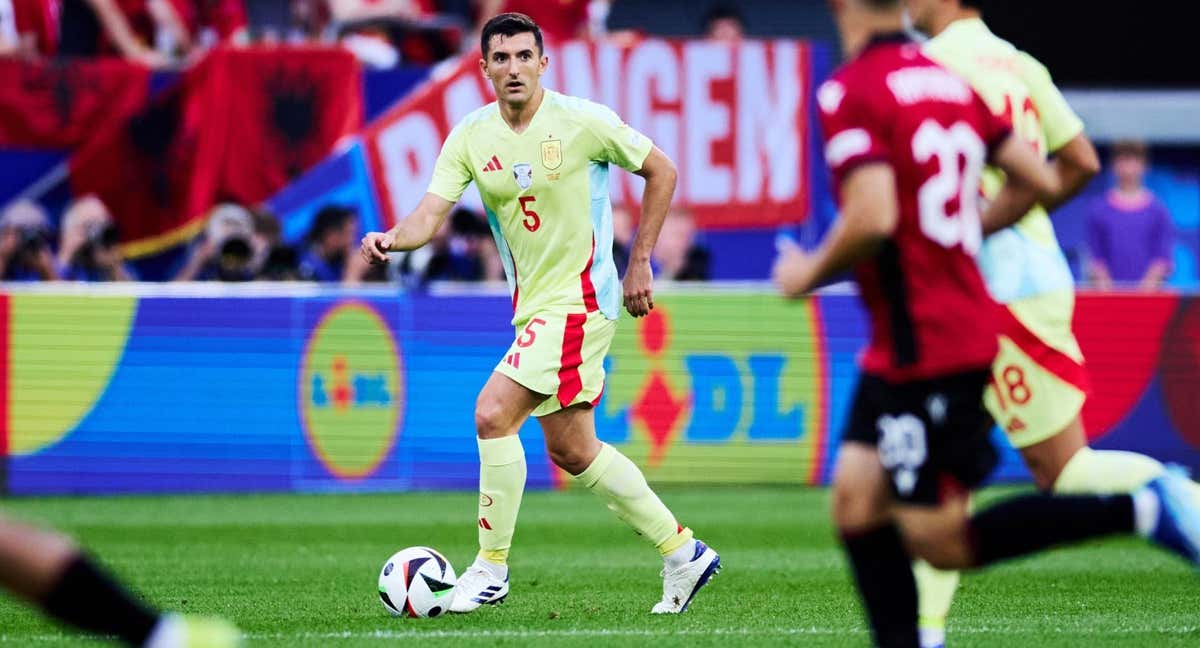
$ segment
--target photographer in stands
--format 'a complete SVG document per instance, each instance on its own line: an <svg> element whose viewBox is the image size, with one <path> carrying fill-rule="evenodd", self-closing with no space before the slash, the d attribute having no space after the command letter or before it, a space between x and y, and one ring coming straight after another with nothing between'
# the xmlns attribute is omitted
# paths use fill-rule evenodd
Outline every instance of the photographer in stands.
<svg viewBox="0 0 1200 648"><path fill-rule="evenodd" d="M337 205L327 205L318 211L308 234L309 249L303 254L300 264L300 279L323 282L341 282L345 276L348 257L359 256L352 253L356 246L358 234L358 219L354 210L348 207Z"/></svg>
<svg viewBox="0 0 1200 648"><path fill-rule="evenodd" d="M93 282L112 281L136 281L136 275L124 262L118 246L119 238L118 232L105 205L95 196L87 196L75 202L64 215L60 235L58 265L60 278L64 280Z"/></svg>
<svg viewBox="0 0 1200 648"><path fill-rule="evenodd" d="M31 201L23 200L8 206L0 216L0 281L48 281L58 279L53 255L49 246L48 221L42 208Z"/></svg>
<svg viewBox="0 0 1200 648"><path fill-rule="evenodd" d="M191 255L183 268L175 277L175 281L201 281L216 280L230 282L251 281L256 274L252 218L247 209L235 204L224 204L215 209L203 237L194 243Z"/></svg>

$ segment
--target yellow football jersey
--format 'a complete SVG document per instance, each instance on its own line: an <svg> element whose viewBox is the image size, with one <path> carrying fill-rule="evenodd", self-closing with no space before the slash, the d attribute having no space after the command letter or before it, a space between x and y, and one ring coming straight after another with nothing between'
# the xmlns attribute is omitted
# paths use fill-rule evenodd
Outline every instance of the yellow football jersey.
<svg viewBox="0 0 1200 648"><path fill-rule="evenodd" d="M964 77L995 113L1011 117L1015 133L1036 148L1043 157L1057 150L1083 131L1083 124L1054 85L1046 68L1035 59L993 34L980 19L963 19L954 22L923 46L927 55ZM1073 290L1073 281L1068 265L1057 243L1049 216L1043 207L1037 205L1014 226L987 238L978 262L994 298L1005 303L1046 293ZM994 197L1003 183L1003 172L990 166L984 173L983 189L985 196Z"/></svg>
<svg viewBox="0 0 1200 648"><path fill-rule="evenodd" d="M630 171L639 171L652 148L651 140L627 125L609 108L589 101L546 90L543 100L524 133L515 133L504 120L495 101L469 114L451 131L440 153L428 191L456 203L472 180L477 184L506 273L514 307L513 324L522 324L539 311L580 312L601 311L608 319L618 319L622 293L612 256L613 230L608 181L610 162Z"/></svg>

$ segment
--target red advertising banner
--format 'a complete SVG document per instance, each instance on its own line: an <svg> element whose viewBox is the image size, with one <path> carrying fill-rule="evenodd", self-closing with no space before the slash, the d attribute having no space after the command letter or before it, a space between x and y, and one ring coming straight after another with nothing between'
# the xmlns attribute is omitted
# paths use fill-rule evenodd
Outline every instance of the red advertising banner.
<svg viewBox="0 0 1200 648"><path fill-rule="evenodd" d="M574 41L549 51L550 64L542 83L560 92L597 101L615 110L628 123L648 136L675 161L680 173L675 203L691 208L699 226L709 228L768 227L805 220L809 207L809 101L812 79L809 45L795 40L752 41L736 46L704 41L650 39L627 47ZM495 98L489 82L480 73L477 54L467 54L436 73L426 86L408 97L370 127L364 138L387 221L405 217L424 194L443 140L458 119ZM614 174L611 190L614 201L633 204L640 200L641 179L629 174Z"/></svg>

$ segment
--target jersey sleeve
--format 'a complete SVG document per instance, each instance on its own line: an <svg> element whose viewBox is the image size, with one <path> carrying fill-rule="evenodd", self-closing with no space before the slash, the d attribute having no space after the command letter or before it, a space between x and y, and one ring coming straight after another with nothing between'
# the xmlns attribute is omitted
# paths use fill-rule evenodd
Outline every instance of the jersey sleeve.
<svg viewBox="0 0 1200 648"><path fill-rule="evenodd" d="M597 153L597 159L615 164L631 172L635 172L641 169L653 146L653 142L646 136L623 122L615 112L604 106L597 104L591 104L585 114L584 119L588 129L598 140L600 149Z"/></svg>
<svg viewBox="0 0 1200 648"><path fill-rule="evenodd" d="M889 159L890 150L884 131L885 125L878 119L873 119L866 107L868 99L836 79L825 82L818 90L818 104L820 108L821 123L825 141L824 156L833 176L835 188L839 186L850 170L864 163Z"/></svg>
<svg viewBox="0 0 1200 648"><path fill-rule="evenodd" d="M447 138L437 159L433 175L429 185L427 191L443 198L452 203L457 203L472 180L472 174L468 163L464 137L461 132L461 128L455 127Z"/></svg>
<svg viewBox="0 0 1200 648"><path fill-rule="evenodd" d="M994 113L983 98L976 91L972 90L972 108L978 116L980 127L980 134L990 152L992 152L1009 137L1013 130L1013 125L1008 117Z"/></svg>
<svg viewBox="0 0 1200 648"><path fill-rule="evenodd" d="M1029 55L1021 53L1022 75L1040 120L1049 152L1057 151L1083 131L1083 124L1053 82L1051 76L1045 66Z"/></svg>

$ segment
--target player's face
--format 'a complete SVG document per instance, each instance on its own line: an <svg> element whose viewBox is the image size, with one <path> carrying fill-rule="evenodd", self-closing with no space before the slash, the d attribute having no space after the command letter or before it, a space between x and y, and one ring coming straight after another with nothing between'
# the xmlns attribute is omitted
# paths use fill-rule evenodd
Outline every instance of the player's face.
<svg viewBox="0 0 1200 648"><path fill-rule="evenodd" d="M533 33L525 32L510 36L494 35L490 41L486 59L481 60L481 68L493 85L498 99L509 104L524 104L534 96L540 84L540 79L549 61L539 50Z"/></svg>

